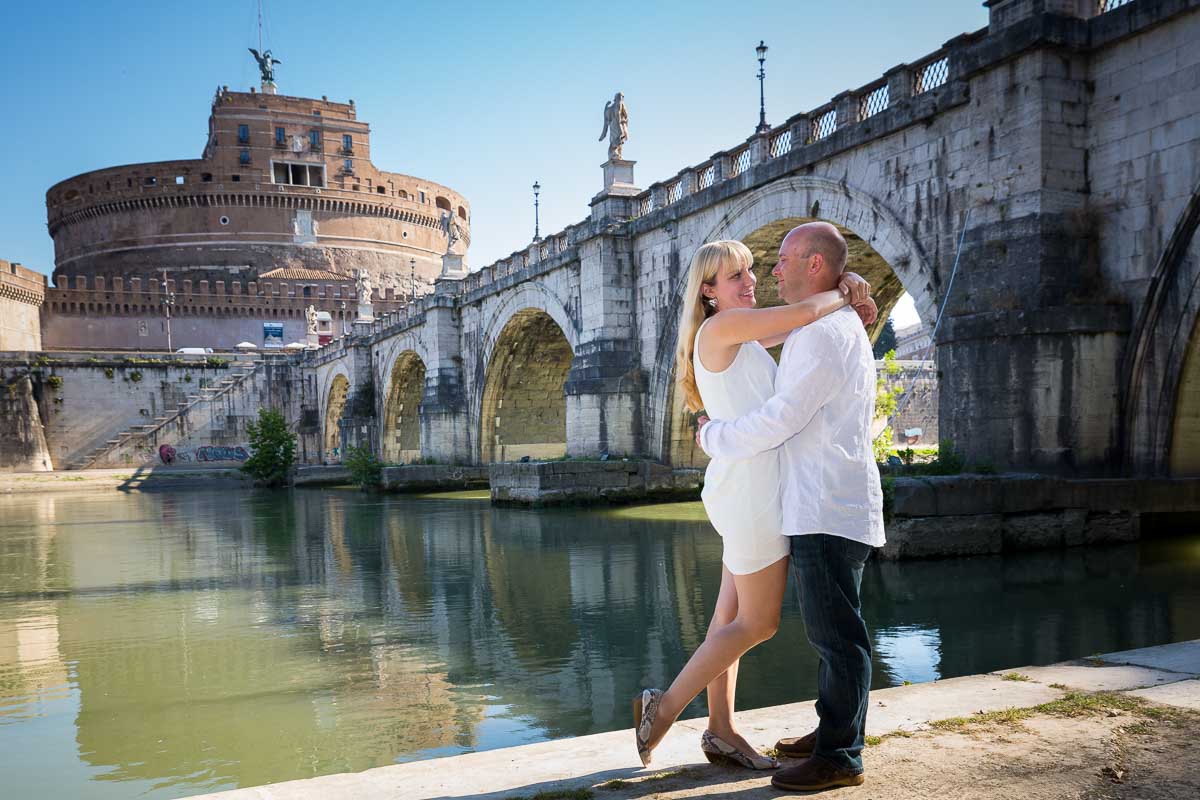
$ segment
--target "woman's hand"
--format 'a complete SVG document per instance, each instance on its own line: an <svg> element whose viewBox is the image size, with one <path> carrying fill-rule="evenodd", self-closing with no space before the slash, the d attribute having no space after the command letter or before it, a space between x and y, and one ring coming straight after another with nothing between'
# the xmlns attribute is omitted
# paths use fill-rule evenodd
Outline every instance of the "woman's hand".
<svg viewBox="0 0 1200 800"><path fill-rule="evenodd" d="M853 272L845 272L839 280L838 289L848 297L850 305L857 306L870 298L871 285L859 275Z"/></svg>
<svg viewBox="0 0 1200 800"><path fill-rule="evenodd" d="M694 437L697 447L701 447L700 435L702 427L709 422L710 418L704 414L701 414L697 417Z"/></svg>
<svg viewBox="0 0 1200 800"><path fill-rule="evenodd" d="M864 326L868 327L874 323L878 316L878 309L876 304L872 298L868 296L862 303L855 303L851 306L859 316Z"/></svg>

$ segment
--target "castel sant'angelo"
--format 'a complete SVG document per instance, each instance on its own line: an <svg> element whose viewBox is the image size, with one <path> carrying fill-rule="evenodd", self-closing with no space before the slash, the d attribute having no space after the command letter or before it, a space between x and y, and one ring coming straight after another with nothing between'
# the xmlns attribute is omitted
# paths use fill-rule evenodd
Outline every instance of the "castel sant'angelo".
<svg viewBox="0 0 1200 800"><path fill-rule="evenodd" d="M220 87L213 98L206 139L200 158L108 167L63 180L46 191L48 229L55 246L54 286L45 289L41 325L43 348L166 348L165 305L172 319L173 347L227 348L245 340L260 346L305 340L305 307L331 313L335 329L353 319L357 311L356 278L364 271L372 287L375 312L393 311L413 296L425 293L442 270L444 255L465 255L470 235L470 206L465 198L450 188L419 177L382 171L371 162L370 125L359 119L353 100L343 103L277 94L268 50L260 89L241 93Z"/></svg>

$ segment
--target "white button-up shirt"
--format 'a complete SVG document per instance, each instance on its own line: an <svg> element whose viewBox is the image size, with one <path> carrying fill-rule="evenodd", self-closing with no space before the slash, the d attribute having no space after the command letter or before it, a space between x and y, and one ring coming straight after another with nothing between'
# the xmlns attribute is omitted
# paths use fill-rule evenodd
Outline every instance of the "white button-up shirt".
<svg viewBox="0 0 1200 800"><path fill-rule="evenodd" d="M711 458L740 460L780 446L784 535L832 534L878 547L885 543L880 479L872 448L871 430L876 392L876 370L871 344L855 311L848 306L791 333L785 343L775 381L775 394L760 409L731 420L712 420L700 430L701 447Z"/></svg>

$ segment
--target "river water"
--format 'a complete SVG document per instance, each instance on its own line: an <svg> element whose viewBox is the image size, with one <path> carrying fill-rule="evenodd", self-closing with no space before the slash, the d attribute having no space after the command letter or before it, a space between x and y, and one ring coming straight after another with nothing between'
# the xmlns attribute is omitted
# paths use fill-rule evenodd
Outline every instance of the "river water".
<svg viewBox="0 0 1200 800"><path fill-rule="evenodd" d="M492 509L481 492L423 498L310 490L287 492L86 493L0 496L0 787L11 797L168 798L629 727L628 700L640 685L664 686L702 639L719 585L720 543L696 503L582 511ZM871 561L864 577L864 611L875 641L875 687L925 681L1200 637L1200 535L1123 546L893 564ZM786 703L814 696L816 665L790 592L778 636L743 659L738 696L740 708ZM684 715L705 713L700 699Z"/></svg>

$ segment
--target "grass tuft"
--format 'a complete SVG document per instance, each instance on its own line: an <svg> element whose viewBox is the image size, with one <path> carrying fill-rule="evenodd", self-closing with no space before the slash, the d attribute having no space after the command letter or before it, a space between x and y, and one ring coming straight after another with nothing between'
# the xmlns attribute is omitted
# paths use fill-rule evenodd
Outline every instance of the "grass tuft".
<svg viewBox="0 0 1200 800"><path fill-rule="evenodd" d="M1026 682L1030 680L1028 676L1015 672L1003 674L1002 679L1006 681L1022 682Z"/></svg>
<svg viewBox="0 0 1200 800"><path fill-rule="evenodd" d="M511 796L504 799L506 800L592 800L594 794L590 789L584 788L576 789L552 790L542 791L530 796Z"/></svg>

